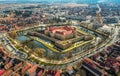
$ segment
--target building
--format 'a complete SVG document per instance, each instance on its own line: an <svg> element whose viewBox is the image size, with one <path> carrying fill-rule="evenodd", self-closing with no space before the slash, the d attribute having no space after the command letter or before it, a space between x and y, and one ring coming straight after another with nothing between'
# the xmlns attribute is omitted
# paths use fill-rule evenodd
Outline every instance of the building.
<svg viewBox="0 0 120 76"><path fill-rule="evenodd" d="M28 68L28 75L31 76L35 76L36 74L37 65L33 65L29 70Z"/></svg>
<svg viewBox="0 0 120 76"><path fill-rule="evenodd" d="M70 39L76 37L76 28L75 27L63 26L58 26L60 27L56 26L58 27L47 27L44 32L45 34L51 37L55 38L59 40L65 40Z"/></svg>

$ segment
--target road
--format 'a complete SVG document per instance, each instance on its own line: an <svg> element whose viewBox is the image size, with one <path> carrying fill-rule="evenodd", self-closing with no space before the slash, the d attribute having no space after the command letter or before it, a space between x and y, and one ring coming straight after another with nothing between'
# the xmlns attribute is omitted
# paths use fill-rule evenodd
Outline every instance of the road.
<svg viewBox="0 0 120 76"><path fill-rule="evenodd" d="M107 40L101 47L97 47L96 49L88 51L83 52L69 59L64 60L60 61L54 60L46 60L36 57L33 55L31 56L35 57L35 58L47 63L58 64L66 64L64 65L60 65L60 67L57 67L53 65L54 66L49 66L45 68L56 68L54 69L62 68L68 65L73 65L78 62L81 62L82 59L87 57L91 57L90 56L95 54L101 51L107 47L108 45L113 43L118 39L117 35L119 34L118 31L120 28L120 27L116 27L114 30L114 32L112 36L111 35L111 40ZM26 61L25 59L24 61ZM41 66L41 65L40 64L40 66Z"/></svg>
<svg viewBox="0 0 120 76"><path fill-rule="evenodd" d="M118 37L119 33L118 30L119 32L120 28L119 26L116 26L114 30L115 30L113 35L112 36L113 39L112 39L111 43L113 43L119 39Z"/></svg>

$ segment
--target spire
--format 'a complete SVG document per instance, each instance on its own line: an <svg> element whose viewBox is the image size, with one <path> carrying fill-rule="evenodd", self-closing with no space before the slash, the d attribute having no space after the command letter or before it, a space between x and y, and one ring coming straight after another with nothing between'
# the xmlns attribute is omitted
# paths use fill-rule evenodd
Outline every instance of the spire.
<svg viewBox="0 0 120 76"><path fill-rule="evenodd" d="M101 9L99 5L97 4L98 9L100 9L96 12L96 16L94 20L94 23L99 24L101 27L103 25L103 21L101 13Z"/></svg>

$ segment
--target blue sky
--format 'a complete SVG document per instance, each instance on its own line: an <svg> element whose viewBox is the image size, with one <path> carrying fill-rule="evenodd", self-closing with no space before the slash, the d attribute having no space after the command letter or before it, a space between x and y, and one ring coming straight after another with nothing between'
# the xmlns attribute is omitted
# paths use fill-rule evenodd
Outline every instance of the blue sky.
<svg viewBox="0 0 120 76"><path fill-rule="evenodd" d="M120 3L120 0L0 0L1 1L44 1L51 2L56 1L54 2L58 1L57 2L63 1L61 2L74 2L79 3L83 2L86 3L84 2L89 3L90 2L97 3L95 2L99 3L103 2L114 3Z"/></svg>

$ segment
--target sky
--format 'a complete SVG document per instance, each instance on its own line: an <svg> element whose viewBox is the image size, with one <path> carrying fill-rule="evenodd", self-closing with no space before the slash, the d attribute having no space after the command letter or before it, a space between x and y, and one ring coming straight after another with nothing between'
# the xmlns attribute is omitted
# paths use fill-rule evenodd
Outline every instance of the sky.
<svg viewBox="0 0 120 76"><path fill-rule="evenodd" d="M28 1L33 1L36 2L34 1L44 2L42 1L49 2L61 2L59 1L64 2L68 2L81 3L99 3L103 2L112 3L120 3L120 0L0 0L1 1L7 1L5 2L10 1L17 1L15 2L20 1L18 2L23 1L21 2Z"/></svg>

